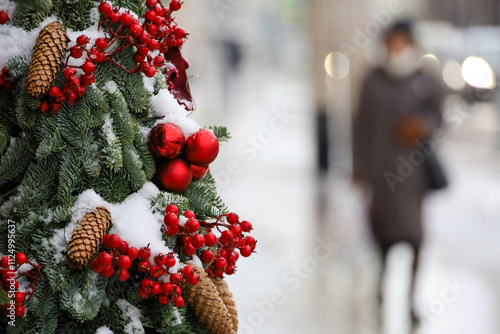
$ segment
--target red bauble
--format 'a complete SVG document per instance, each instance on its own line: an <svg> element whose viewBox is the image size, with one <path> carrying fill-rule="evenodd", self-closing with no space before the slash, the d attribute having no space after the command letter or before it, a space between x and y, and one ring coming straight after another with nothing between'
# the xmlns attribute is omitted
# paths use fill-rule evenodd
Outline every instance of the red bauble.
<svg viewBox="0 0 500 334"><path fill-rule="evenodd" d="M178 158L171 160L160 163L157 167L156 176L156 182L159 187L165 190L176 193L180 193L187 189L191 182L192 178L192 173L190 165L182 158Z"/></svg>
<svg viewBox="0 0 500 334"><path fill-rule="evenodd" d="M184 135L182 131L177 125L170 123L157 124L157 125L153 127L148 136L148 145L150 150L154 155L162 158L171 159L177 157L183 149L185 143L185 139Z"/></svg>
<svg viewBox="0 0 500 334"><path fill-rule="evenodd" d="M190 136L186 142L185 151L185 156L188 161L195 165L200 166L206 166L215 160L218 154L219 150L219 143L217 138L211 130L201 129L196 133Z"/></svg>
<svg viewBox="0 0 500 334"><path fill-rule="evenodd" d="M208 166L201 166L191 165L192 170L193 174L193 181L195 181L199 180L205 176L208 170Z"/></svg>

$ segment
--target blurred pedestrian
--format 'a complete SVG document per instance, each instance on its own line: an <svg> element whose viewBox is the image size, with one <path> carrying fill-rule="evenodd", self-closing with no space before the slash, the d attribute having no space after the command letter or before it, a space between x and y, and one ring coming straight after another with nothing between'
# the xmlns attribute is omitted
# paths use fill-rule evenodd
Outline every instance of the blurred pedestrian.
<svg viewBox="0 0 500 334"><path fill-rule="evenodd" d="M427 190L443 188L447 183L435 155L436 141L434 137L441 123L440 103L441 95L440 82L424 74L419 68L419 52L415 42L411 24L407 22L398 22L388 29L385 35L386 58L383 65L370 71L363 83L358 111L353 120L353 178L355 182L361 182L369 186L371 193L369 217L373 236L380 249L382 257L382 268L379 289L379 299L382 303L382 283L389 250L396 243L405 242L411 245L414 254L410 294L410 306L412 323L416 326L419 320L413 305L418 261L423 238L422 217L422 201Z"/></svg>

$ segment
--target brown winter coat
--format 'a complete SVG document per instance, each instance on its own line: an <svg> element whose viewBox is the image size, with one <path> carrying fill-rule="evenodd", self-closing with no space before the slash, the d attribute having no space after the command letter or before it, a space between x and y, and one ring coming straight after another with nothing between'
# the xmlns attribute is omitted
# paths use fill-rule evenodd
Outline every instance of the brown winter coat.
<svg viewBox="0 0 500 334"><path fill-rule="evenodd" d="M422 200L427 188L425 171L422 167L422 153L418 148L422 146L433 150L433 144L442 141L442 131L439 127L441 123L440 106L441 91L439 82L419 72L403 79L390 76L381 68L377 68L368 75L363 84L359 107L353 123L353 178L369 183L373 191L370 216L373 235L379 243L388 244L405 241L417 246L421 243L423 234L421 212ZM410 115L418 115L427 125L429 137L411 145L404 144L400 137L402 122Z"/></svg>

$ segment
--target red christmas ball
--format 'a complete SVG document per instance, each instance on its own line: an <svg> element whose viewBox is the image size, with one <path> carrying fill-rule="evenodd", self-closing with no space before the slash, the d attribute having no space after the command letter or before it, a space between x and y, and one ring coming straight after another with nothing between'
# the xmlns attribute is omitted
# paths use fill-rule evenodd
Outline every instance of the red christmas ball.
<svg viewBox="0 0 500 334"><path fill-rule="evenodd" d="M201 129L196 133L190 136L186 142L185 151L184 153L187 160L193 164L199 166L206 166L213 162L216 158L218 154L219 150L219 143L217 138L211 130Z"/></svg>
<svg viewBox="0 0 500 334"><path fill-rule="evenodd" d="M203 166L191 165L191 167L193 174L193 181L195 181L199 180L205 176L208 170L208 166Z"/></svg>
<svg viewBox="0 0 500 334"><path fill-rule="evenodd" d="M177 157L183 149L185 143L185 139L184 135L182 131L177 125L170 123L157 124L157 125L153 127L148 136L148 145L152 153L157 156L162 158L171 159Z"/></svg>
<svg viewBox="0 0 500 334"><path fill-rule="evenodd" d="M176 193L180 193L187 189L191 182L192 178L192 173L190 165L182 158L177 158L172 160L171 160L160 163L157 167L156 174L156 182L158 186L162 189L172 192Z"/></svg>

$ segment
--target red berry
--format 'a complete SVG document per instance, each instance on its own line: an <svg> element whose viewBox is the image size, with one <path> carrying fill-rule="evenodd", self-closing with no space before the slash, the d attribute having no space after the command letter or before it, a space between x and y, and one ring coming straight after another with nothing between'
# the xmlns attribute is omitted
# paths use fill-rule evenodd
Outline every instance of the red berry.
<svg viewBox="0 0 500 334"><path fill-rule="evenodd" d="M80 58L83 54L83 52L79 46L73 46L70 50L70 56L76 59Z"/></svg>
<svg viewBox="0 0 500 334"><path fill-rule="evenodd" d="M202 252L201 257L201 261L204 263L208 263L212 262L213 258L214 258L214 254L210 250L206 250Z"/></svg>
<svg viewBox="0 0 500 334"><path fill-rule="evenodd" d="M237 223L239 221L239 217L236 213L233 212L229 213L226 217L226 218L228 222L228 223L233 224Z"/></svg>
<svg viewBox="0 0 500 334"><path fill-rule="evenodd" d="M151 255L151 250L149 248L145 247L141 247L139 251L139 257L144 260L148 259Z"/></svg>
<svg viewBox="0 0 500 334"><path fill-rule="evenodd" d="M0 266L3 268L8 269L10 267L11 261L9 257L7 256L3 256L0 261Z"/></svg>
<svg viewBox="0 0 500 334"><path fill-rule="evenodd" d="M134 37L138 37L142 32L143 31L142 27L138 24L132 24L129 29L129 33Z"/></svg>
<svg viewBox="0 0 500 334"><path fill-rule="evenodd" d="M78 97L82 97L85 93L85 87L81 86L79 86L75 88L75 93L77 96Z"/></svg>
<svg viewBox="0 0 500 334"><path fill-rule="evenodd" d="M163 275L164 274L164 270L159 266L155 265L150 267L150 274L153 278L157 278Z"/></svg>
<svg viewBox="0 0 500 334"><path fill-rule="evenodd" d="M80 35L77 39L76 41L77 45L81 46L85 46L90 40L86 35Z"/></svg>
<svg viewBox="0 0 500 334"><path fill-rule="evenodd" d="M164 61L165 61L164 57L160 56L156 56L153 60L153 66L157 67L156 68L160 67L164 65Z"/></svg>
<svg viewBox="0 0 500 334"><path fill-rule="evenodd" d="M174 273L170 275L170 282L175 285L176 285L180 284L182 280L182 276L178 273Z"/></svg>
<svg viewBox="0 0 500 334"><path fill-rule="evenodd" d="M151 266L149 261L145 260L143 260L139 262L138 267L139 271L144 272L145 272L149 270Z"/></svg>
<svg viewBox="0 0 500 334"><path fill-rule="evenodd" d="M144 45L149 41L150 37L148 33L144 31L145 32L142 32L138 38L139 42L139 44Z"/></svg>
<svg viewBox="0 0 500 334"><path fill-rule="evenodd" d="M81 85L86 86L84 87L89 86L94 82L95 82L95 76L92 74L83 74L80 79Z"/></svg>
<svg viewBox="0 0 500 334"><path fill-rule="evenodd" d="M19 252L15 254L15 261L17 265L21 265L27 262L27 257L24 253L20 252Z"/></svg>
<svg viewBox="0 0 500 334"><path fill-rule="evenodd" d="M222 248L219 252L219 256L225 258L229 255L229 253L227 249L226 248Z"/></svg>
<svg viewBox="0 0 500 334"><path fill-rule="evenodd" d="M228 264L225 270L225 272L227 275L231 275L235 273L235 270L236 268L234 264Z"/></svg>
<svg viewBox="0 0 500 334"><path fill-rule="evenodd" d="M25 300L25 294L22 292L19 291L15 292L15 299L14 297L15 303L20 304Z"/></svg>
<svg viewBox="0 0 500 334"><path fill-rule="evenodd" d="M238 236L242 233L242 229L241 226L237 225L233 225L230 230L234 236Z"/></svg>
<svg viewBox="0 0 500 334"><path fill-rule="evenodd" d="M24 316L25 312L25 309L23 305L16 305L15 308L15 315L16 317L20 317Z"/></svg>
<svg viewBox="0 0 500 334"><path fill-rule="evenodd" d="M49 103L49 108L53 114L60 110L61 106L61 104L53 101Z"/></svg>
<svg viewBox="0 0 500 334"><path fill-rule="evenodd" d="M107 2L101 2L98 7L98 9L103 15L107 17L107 16L111 15L112 11L112 6Z"/></svg>
<svg viewBox="0 0 500 334"><path fill-rule="evenodd" d="M128 243L126 241L122 241L119 247L118 246L118 251L122 254L126 254L129 248Z"/></svg>
<svg viewBox="0 0 500 334"><path fill-rule="evenodd" d="M48 93L50 97L55 98L61 93L59 88L55 86L53 86L50 88Z"/></svg>
<svg viewBox="0 0 500 334"><path fill-rule="evenodd" d="M207 247L211 247L215 245L217 242L217 238L214 233L208 232L210 233L205 234L204 239L205 237L205 244Z"/></svg>
<svg viewBox="0 0 500 334"><path fill-rule="evenodd" d="M188 231L186 232L192 233L197 232L200 226L200 225L198 220L194 218L189 218L186 222L184 226L184 228Z"/></svg>
<svg viewBox="0 0 500 334"><path fill-rule="evenodd" d="M192 238L192 240L191 241L193 246L197 249L198 249L204 246L205 243L205 239L203 235L199 234L195 234Z"/></svg>
<svg viewBox="0 0 500 334"><path fill-rule="evenodd" d="M112 276L114 272L114 270L113 266L109 265L110 266L107 266L98 273L103 277L108 278Z"/></svg>
<svg viewBox="0 0 500 334"><path fill-rule="evenodd" d="M104 269L103 265L102 267L98 259L97 258L93 260L91 264L91 267L93 271L98 273Z"/></svg>
<svg viewBox="0 0 500 334"><path fill-rule="evenodd" d="M180 297L175 298L173 302L174 306L179 308L183 306L184 306L184 300L183 298L179 296Z"/></svg>
<svg viewBox="0 0 500 334"><path fill-rule="evenodd" d="M137 54L139 54L141 56L147 56L149 52L149 49L146 47L141 47L137 50Z"/></svg>
<svg viewBox="0 0 500 334"><path fill-rule="evenodd" d="M190 210L186 210L183 214L184 217L189 218L195 218L195 216L194 212Z"/></svg>
<svg viewBox="0 0 500 334"><path fill-rule="evenodd" d="M156 19L157 15L155 11L154 10L150 10L145 13L145 19L149 21L154 21Z"/></svg>
<svg viewBox="0 0 500 334"><path fill-rule="evenodd" d="M241 227L244 232L250 232L253 228L251 223L247 221L242 221L240 224Z"/></svg>
<svg viewBox="0 0 500 334"><path fill-rule="evenodd" d="M176 214L174 215L178 215L179 213L178 207L174 204L171 204L167 206L165 210L166 212L167 213L171 213L169 212Z"/></svg>
<svg viewBox="0 0 500 334"><path fill-rule="evenodd" d="M256 244L256 242L255 238L249 235L245 237L246 245L252 246Z"/></svg>
<svg viewBox="0 0 500 334"><path fill-rule="evenodd" d="M170 5L169 7L171 11L178 11L181 7L182 3L178 0L172 0L170 1Z"/></svg>
<svg viewBox="0 0 500 334"><path fill-rule="evenodd" d="M121 255L123 256L120 256L117 262L117 264L118 268L122 269L127 270L129 269L131 265L131 261L130 257L126 255Z"/></svg>
<svg viewBox="0 0 500 334"><path fill-rule="evenodd" d="M152 294L157 295L158 295L162 292L162 288L160 283L156 282L154 282L151 290Z"/></svg>
<svg viewBox="0 0 500 334"><path fill-rule="evenodd" d="M184 266L182 270L182 274L185 278L189 278L189 277L193 276L194 272L193 273L193 268L191 266L187 265L185 266Z"/></svg>
<svg viewBox="0 0 500 334"><path fill-rule="evenodd" d="M189 284L194 285L198 283L199 281L199 275L195 274L187 278L188 283L191 283Z"/></svg>
<svg viewBox="0 0 500 334"><path fill-rule="evenodd" d="M145 60L145 56L142 56L137 53L134 56L134 60L138 63L140 63L144 61Z"/></svg>
<svg viewBox="0 0 500 334"><path fill-rule="evenodd" d="M120 246L122 241L120 237L116 234L112 234L109 239L109 248L115 249L119 247Z"/></svg>
<svg viewBox="0 0 500 334"><path fill-rule="evenodd" d="M157 16L163 16L166 10L167 9L165 9L160 6L155 6L153 9L155 12Z"/></svg>
<svg viewBox="0 0 500 334"><path fill-rule="evenodd" d="M107 252L103 252L99 254L97 258L98 261L100 266L103 267L103 268L108 266L111 265L113 257L108 253Z"/></svg>
<svg viewBox="0 0 500 334"><path fill-rule="evenodd" d="M87 60L81 67L83 71L87 74L90 74L94 72L95 70L95 66L91 61Z"/></svg>
<svg viewBox="0 0 500 334"><path fill-rule="evenodd" d="M64 75L66 80L70 80L72 76L76 74L76 71L72 68L66 68L64 71Z"/></svg>
<svg viewBox="0 0 500 334"><path fill-rule="evenodd" d="M9 18L9 16L7 12L5 11L0 11L0 24L4 24L8 22Z"/></svg>
<svg viewBox="0 0 500 334"><path fill-rule="evenodd" d="M177 215L172 212L170 212L166 214L164 218L164 224L168 227L172 227L178 225L179 222L178 219Z"/></svg>
<svg viewBox="0 0 500 334"><path fill-rule="evenodd" d="M118 23L119 22L121 17L121 13L120 13L116 11L112 11L110 15L109 15L111 22L116 23Z"/></svg>
<svg viewBox="0 0 500 334"><path fill-rule="evenodd" d="M126 281L129 277L129 271L124 269L119 269L117 272L117 279L122 282Z"/></svg>
<svg viewBox="0 0 500 334"><path fill-rule="evenodd" d="M150 78L154 77L156 73L156 69L153 67L151 66L146 70L145 75Z"/></svg>
<svg viewBox="0 0 500 334"><path fill-rule="evenodd" d="M162 290L165 294L169 294L172 291L173 287L172 283L168 282L162 284Z"/></svg>
<svg viewBox="0 0 500 334"><path fill-rule="evenodd" d="M157 4L157 0L147 0L146 3L147 6L150 7L155 7Z"/></svg>
<svg viewBox="0 0 500 334"><path fill-rule="evenodd" d="M232 237L233 239L233 234L230 230L226 230L222 232L220 239L219 239L222 245L226 245L230 240Z"/></svg>
<svg viewBox="0 0 500 334"><path fill-rule="evenodd" d="M157 40L153 39L149 39L147 42L147 46L149 50L153 51L157 49L159 44Z"/></svg>
<svg viewBox="0 0 500 334"><path fill-rule="evenodd" d="M249 257L252 253L252 247L248 245L246 245L241 248L240 247L240 252L243 257Z"/></svg>
<svg viewBox="0 0 500 334"><path fill-rule="evenodd" d="M141 284L141 288L146 289L150 289L152 287L153 283L152 279L146 278L142 280Z"/></svg>
<svg viewBox="0 0 500 334"><path fill-rule="evenodd" d="M215 260L215 266L220 269L224 269L227 265L227 260L221 257L220 257Z"/></svg>
<svg viewBox="0 0 500 334"><path fill-rule="evenodd" d="M165 261L165 266L168 268L175 266L176 262L176 260L174 256L173 257L173 253L169 253Z"/></svg>
<svg viewBox="0 0 500 334"><path fill-rule="evenodd" d="M183 245L183 249L182 249L185 254L185 255L189 256L193 256L196 252L196 248L190 243Z"/></svg>
<svg viewBox="0 0 500 334"><path fill-rule="evenodd" d="M103 50L106 48L108 43L106 38L98 38L95 43L95 45L98 49Z"/></svg>
<svg viewBox="0 0 500 334"><path fill-rule="evenodd" d="M173 236L177 234L179 230L179 226L177 225L173 226L171 226L167 228L164 229L165 234L168 236Z"/></svg>
<svg viewBox="0 0 500 334"><path fill-rule="evenodd" d="M150 292L149 293L146 289L140 288L138 290L138 294L141 298L145 299L149 298Z"/></svg>
<svg viewBox="0 0 500 334"><path fill-rule="evenodd" d="M166 305L169 303L169 299L168 295L164 294L160 294L158 297L158 300L161 304Z"/></svg>
<svg viewBox="0 0 500 334"><path fill-rule="evenodd" d="M138 256L138 250L134 247L130 247L127 251L127 255L133 260L137 258Z"/></svg>
<svg viewBox="0 0 500 334"><path fill-rule="evenodd" d="M142 72L146 72L149 67L151 66L147 61L143 61L139 66L139 70Z"/></svg>
<svg viewBox="0 0 500 334"><path fill-rule="evenodd" d="M226 258L229 263L234 263L238 260L239 256L239 253L235 250L231 252L227 257L228 258Z"/></svg>
<svg viewBox="0 0 500 334"><path fill-rule="evenodd" d="M186 33L184 29L180 27L177 27L174 32L175 37L179 39L184 38L186 35Z"/></svg>
<svg viewBox="0 0 500 334"><path fill-rule="evenodd" d="M155 36L158 30L158 26L154 24L147 24L146 29L146 30L151 36ZM161 18L157 18L155 21L155 23L158 19L162 19Z"/></svg>
<svg viewBox="0 0 500 334"><path fill-rule="evenodd" d="M127 13L123 13L121 16L120 21L124 26L130 26L132 24L132 20L133 20L131 15Z"/></svg>

